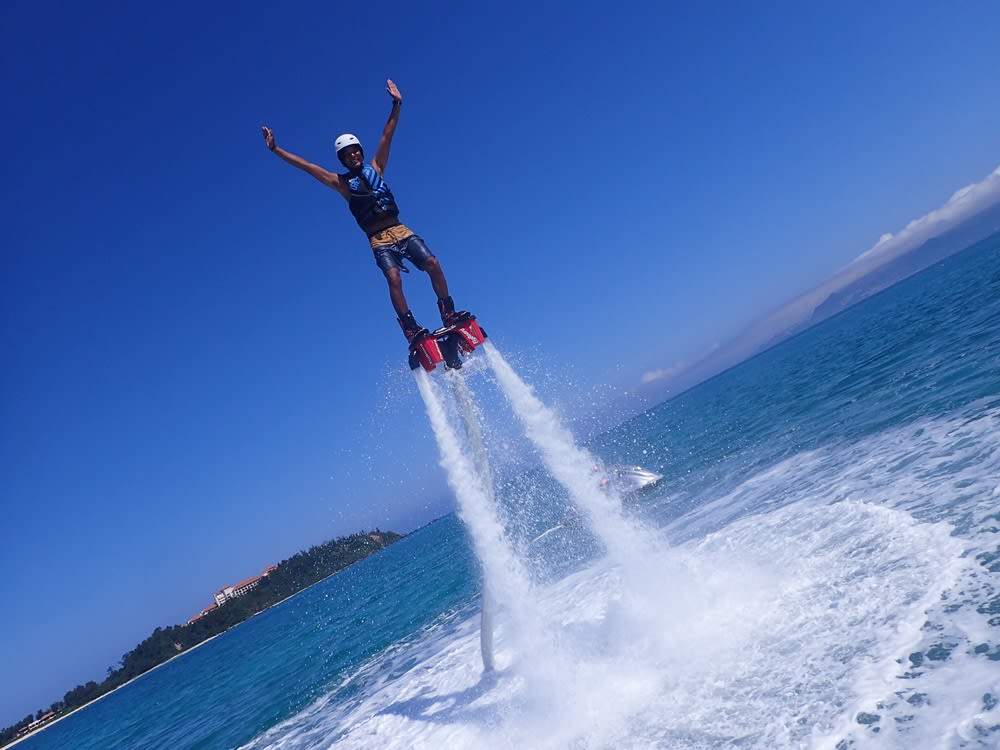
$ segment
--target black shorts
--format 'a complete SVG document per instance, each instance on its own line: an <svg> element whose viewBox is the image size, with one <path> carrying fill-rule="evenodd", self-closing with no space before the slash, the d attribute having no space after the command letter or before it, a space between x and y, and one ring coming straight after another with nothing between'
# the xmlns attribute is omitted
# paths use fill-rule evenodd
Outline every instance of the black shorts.
<svg viewBox="0 0 1000 750"><path fill-rule="evenodd" d="M424 270L425 262L434 256L420 237L414 234L392 244L381 245L373 249L376 263L384 273L388 274L389 270L394 268L404 272L410 270L401 262L405 259L410 261L418 270Z"/></svg>

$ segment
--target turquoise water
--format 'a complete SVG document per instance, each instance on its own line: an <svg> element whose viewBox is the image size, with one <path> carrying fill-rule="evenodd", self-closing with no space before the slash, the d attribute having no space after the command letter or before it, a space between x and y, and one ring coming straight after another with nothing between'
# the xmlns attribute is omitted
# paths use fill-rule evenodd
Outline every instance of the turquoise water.
<svg viewBox="0 0 1000 750"><path fill-rule="evenodd" d="M1000 237L966 251L603 435L589 449L607 463L640 463L666 477L654 490L624 499L628 528L655 540L638 571L602 554L611 542L574 510L571 494L542 470L502 483L499 511L512 549L530 572L535 621L528 628L499 603L496 672L483 673L478 651L480 570L461 522L449 516L159 669L20 744L24 750L44 749L421 747L654 748L1000 748L1000 407ZM471 371L473 390L492 387L490 373Z"/></svg>

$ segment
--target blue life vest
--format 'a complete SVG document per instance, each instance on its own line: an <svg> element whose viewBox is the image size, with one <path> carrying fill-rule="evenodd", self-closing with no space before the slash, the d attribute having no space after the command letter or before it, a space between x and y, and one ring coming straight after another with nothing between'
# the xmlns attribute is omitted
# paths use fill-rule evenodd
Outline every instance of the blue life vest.
<svg viewBox="0 0 1000 750"><path fill-rule="evenodd" d="M392 193L388 186L371 164L365 164L360 171L344 173L340 176L349 187L349 208L361 229L369 236L390 226L397 224L399 210Z"/></svg>

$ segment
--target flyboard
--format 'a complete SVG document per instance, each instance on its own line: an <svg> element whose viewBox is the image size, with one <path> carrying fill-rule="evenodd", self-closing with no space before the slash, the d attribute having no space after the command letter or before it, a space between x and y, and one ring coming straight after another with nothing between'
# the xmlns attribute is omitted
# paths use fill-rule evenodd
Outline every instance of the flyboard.
<svg viewBox="0 0 1000 750"><path fill-rule="evenodd" d="M408 361L411 370L422 368L428 372L434 371L438 365L443 365L454 392L469 443L472 449L475 470L491 506L496 506L492 477L472 394L460 372L463 363L462 357L470 354L486 340L486 334L473 315L466 313L455 324L442 327L414 340L410 347ZM484 579L481 608L481 626L480 637L481 653L484 669L490 671L494 669L493 619L494 601Z"/></svg>
<svg viewBox="0 0 1000 750"><path fill-rule="evenodd" d="M474 315L465 312L455 324L442 327L417 338L411 343L409 353L409 365L412 371L420 367L431 373L437 365L442 364L448 369L456 370L462 367L462 355L468 355L486 340L486 333L479 325Z"/></svg>

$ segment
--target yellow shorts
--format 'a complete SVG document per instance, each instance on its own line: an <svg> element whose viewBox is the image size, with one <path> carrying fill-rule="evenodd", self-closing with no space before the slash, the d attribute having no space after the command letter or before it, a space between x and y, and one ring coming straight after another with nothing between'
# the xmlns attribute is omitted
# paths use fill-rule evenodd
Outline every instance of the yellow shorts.
<svg viewBox="0 0 1000 750"><path fill-rule="evenodd" d="M393 245L406 239L415 233L403 224L398 224L376 233L369 238L371 247L374 250L387 245Z"/></svg>

